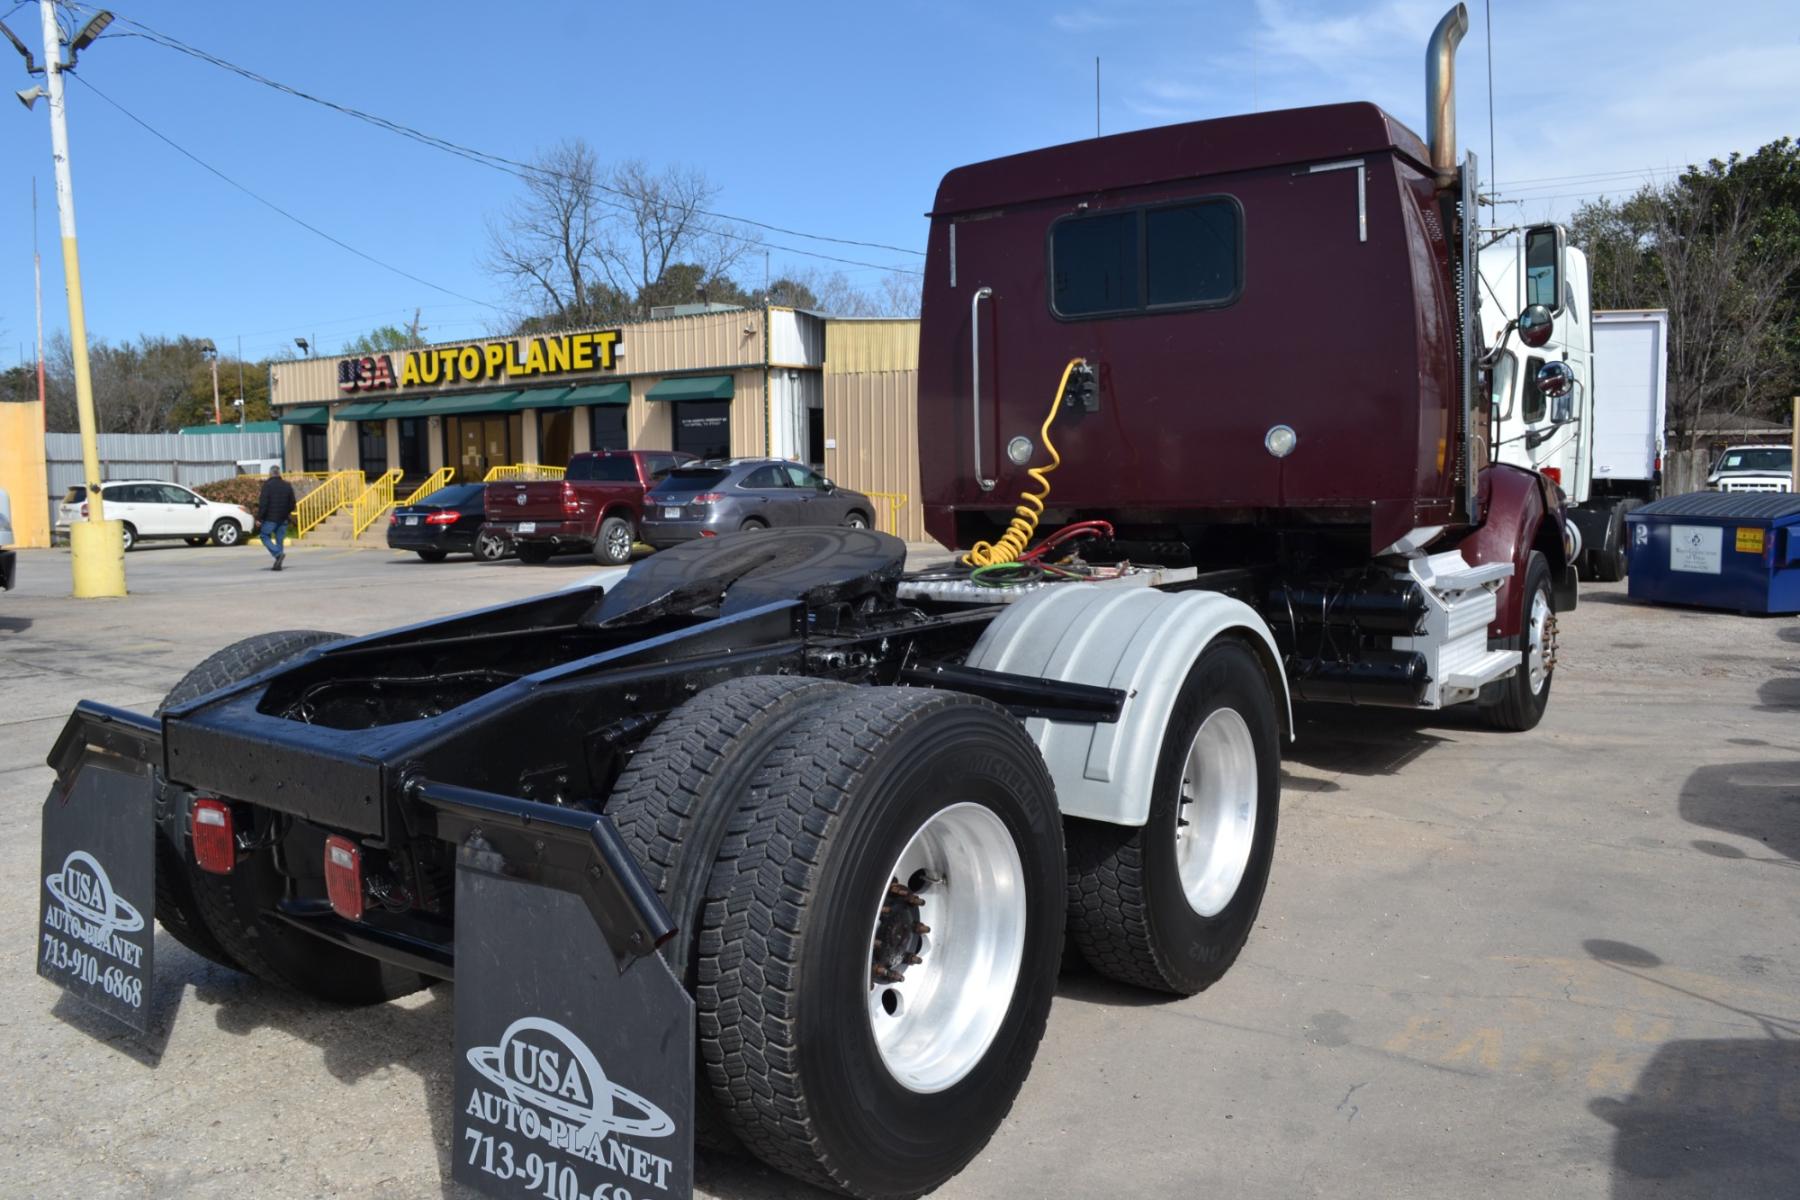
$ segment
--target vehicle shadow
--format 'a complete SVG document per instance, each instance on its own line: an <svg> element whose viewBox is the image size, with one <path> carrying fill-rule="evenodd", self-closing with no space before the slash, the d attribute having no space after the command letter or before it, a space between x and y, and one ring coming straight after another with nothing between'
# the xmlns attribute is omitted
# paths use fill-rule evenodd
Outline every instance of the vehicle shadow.
<svg viewBox="0 0 1800 1200"><path fill-rule="evenodd" d="M1704 766L1694 770L1680 788L1678 812L1687 822L1761 843L1788 860L1800 862L1800 759ZM1710 843L1702 849L1719 857L1728 857L1709 847L1719 844Z"/></svg>
<svg viewBox="0 0 1800 1200"><path fill-rule="evenodd" d="M1295 707L1296 741L1283 748L1285 759L1322 772L1370 776L1392 776L1447 739L1429 731L1426 723L1451 725L1445 714L1424 715L1409 710L1352 708L1344 706L1299 704ZM1316 781L1291 781L1284 777L1283 786L1293 785L1303 790L1331 790L1316 786Z"/></svg>
<svg viewBox="0 0 1800 1200"><path fill-rule="evenodd" d="M29 617L22 617L0 616L0 632L9 633L22 632L29 629L33 623L33 619Z"/></svg>
<svg viewBox="0 0 1800 1200"><path fill-rule="evenodd" d="M1800 643L1800 624L1785 626L1778 631L1778 636L1783 640L1795 643Z"/></svg>
<svg viewBox="0 0 1800 1200"><path fill-rule="evenodd" d="M1630 977L1712 1005L1760 1025L1766 1037L1672 1040L1659 1046L1626 1097L1598 1097L1589 1102L1589 1111L1615 1128L1611 1195L1617 1200L1791 1195L1800 1172L1800 1098L1794 1081L1800 1080L1800 1019L1744 1009L1662 979L1654 973L1663 961L1645 948L1603 939L1588 939L1583 946L1596 961Z"/></svg>
<svg viewBox="0 0 1800 1200"><path fill-rule="evenodd" d="M1589 1102L1589 1111L1615 1128L1611 1195L1618 1200L1792 1195L1800 1174L1800 1110L1795 1104L1794 1081L1800 1078L1800 1040L1748 1039L1671 1040L1658 1048L1638 1078L1632 1093L1622 1098L1600 1097Z"/></svg>

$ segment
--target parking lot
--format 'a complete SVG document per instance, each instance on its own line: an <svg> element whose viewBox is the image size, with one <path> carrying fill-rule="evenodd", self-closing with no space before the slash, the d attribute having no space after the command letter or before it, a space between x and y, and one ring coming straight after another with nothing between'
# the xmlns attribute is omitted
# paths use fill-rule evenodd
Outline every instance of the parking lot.
<svg viewBox="0 0 1800 1200"><path fill-rule="evenodd" d="M1150 996L1073 971L1065 975L1034 1070L1010 1116L987 1149L939 1194L948 1197L1376 1196L1621 1197L1795 1195L1800 1175L1800 621L1637 606L1617 585L1584 585L1582 606L1563 617L1555 690L1543 725L1528 735L1493 734L1468 720L1336 709L1304 710L1285 768L1280 836L1267 900L1244 956L1220 984L1189 1000ZM84 697L147 711L196 660L242 636L289 627L358 633L572 584L595 573L590 560L428 564L375 551L297 549L277 576L260 550L169 546L132 553L129 600L71 601L67 551L21 551L18 590L0 596L0 963L0 1073L10 1094L0 1119L9 1195L430 1196L449 1192L451 985L370 1011L327 1009L210 965L159 934L155 1040L147 1049L34 975L38 810L53 777L42 759L73 703ZM702 1157L702 1195L747 1198L796 1195L800 1186L747 1161Z"/></svg>

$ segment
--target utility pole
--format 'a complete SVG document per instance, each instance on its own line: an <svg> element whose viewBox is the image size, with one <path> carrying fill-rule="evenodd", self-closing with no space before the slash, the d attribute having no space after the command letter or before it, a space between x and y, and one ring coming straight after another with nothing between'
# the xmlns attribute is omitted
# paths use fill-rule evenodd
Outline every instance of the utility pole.
<svg viewBox="0 0 1800 1200"><path fill-rule="evenodd" d="M97 442L97 432L79 268L62 70L66 69L54 0L40 0L46 79L67 300L74 381L87 494L88 520L71 525L70 536L74 596L83 598L126 595L121 522L105 520ZM113 18L103 11L88 22L70 45L74 54L92 42Z"/></svg>
<svg viewBox="0 0 1800 1200"><path fill-rule="evenodd" d="M1792 397L1793 409L1793 424L1791 435L1792 457L1791 461L1790 492L1800 493L1800 394Z"/></svg>

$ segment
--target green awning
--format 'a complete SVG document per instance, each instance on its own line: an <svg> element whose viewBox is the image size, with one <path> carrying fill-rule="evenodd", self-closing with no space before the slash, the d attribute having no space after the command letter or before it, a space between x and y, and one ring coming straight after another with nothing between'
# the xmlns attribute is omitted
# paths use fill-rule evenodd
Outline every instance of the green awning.
<svg viewBox="0 0 1800 1200"><path fill-rule="evenodd" d="M382 405L379 416L386 418L457 415L506 411L514 407L514 400L521 394L516 391L497 391L493 392L445 396L427 396L389 401Z"/></svg>
<svg viewBox="0 0 1800 1200"><path fill-rule="evenodd" d="M567 387L536 388L521 392L508 406L513 410L566 408L584 405L624 405L629 403L629 384L623 381Z"/></svg>
<svg viewBox="0 0 1800 1200"><path fill-rule="evenodd" d="M383 402L374 401L370 402L357 402L339 406L331 414L332 420L343 421L350 421L374 419L384 406Z"/></svg>
<svg viewBox="0 0 1800 1200"><path fill-rule="evenodd" d="M567 395L572 389L565 387L558 387L528 389L518 393L509 404L510 410L544 409L563 407Z"/></svg>
<svg viewBox="0 0 1800 1200"><path fill-rule="evenodd" d="M628 405L630 397L630 384L623 381L575 386L561 402L564 406L593 405Z"/></svg>
<svg viewBox="0 0 1800 1200"><path fill-rule="evenodd" d="M733 377L729 374L667 378L653 386L646 394L646 400L661 401L728 400L733 397Z"/></svg>
<svg viewBox="0 0 1800 1200"><path fill-rule="evenodd" d="M310 405L308 406L296 406L282 409L278 418L279 424L323 424L329 419L329 411L327 405Z"/></svg>

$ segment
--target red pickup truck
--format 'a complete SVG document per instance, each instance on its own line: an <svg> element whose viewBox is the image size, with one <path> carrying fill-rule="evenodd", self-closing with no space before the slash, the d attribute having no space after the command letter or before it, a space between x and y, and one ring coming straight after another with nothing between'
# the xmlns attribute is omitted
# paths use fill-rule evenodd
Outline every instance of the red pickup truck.
<svg viewBox="0 0 1800 1200"><path fill-rule="evenodd" d="M486 523L511 537L520 561L541 564L562 549L589 549L602 565L618 565L629 561L646 491L677 465L693 460L692 455L667 451L617 450L576 453L560 481L497 481L488 484L485 495Z"/></svg>

